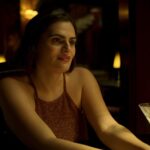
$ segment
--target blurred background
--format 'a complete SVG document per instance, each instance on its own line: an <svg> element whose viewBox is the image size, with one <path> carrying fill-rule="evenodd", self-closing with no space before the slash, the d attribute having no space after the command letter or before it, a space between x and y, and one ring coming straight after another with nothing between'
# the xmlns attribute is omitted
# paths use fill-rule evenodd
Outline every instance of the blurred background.
<svg viewBox="0 0 150 150"><path fill-rule="evenodd" d="M150 57L150 37L149 39L150 31L150 1L148 0L93 0L15 0L1 0L0 5L0 61L1 63L13 57L21 39L26 23L39 12L52 7L61 7L68 11L76 21L78 32L77 55L76 54L77 64L82 65L90 69L95 76L101 88L103 96L108 107L114 118L130 129L135 134L144 141L150 144L150 125L138 107L139 104L145 102L150 102Z"/></svg>

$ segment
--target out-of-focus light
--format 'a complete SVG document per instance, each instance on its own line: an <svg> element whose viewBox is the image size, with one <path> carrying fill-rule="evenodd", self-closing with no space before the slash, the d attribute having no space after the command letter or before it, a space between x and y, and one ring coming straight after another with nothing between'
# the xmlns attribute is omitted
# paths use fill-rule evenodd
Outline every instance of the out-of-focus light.
<svg viewBox="0 0 150 150"><path fill-rule="evenodd" d="M35 10L29 9L22 11L21 14L24 18L30 20L31 19L39 13Z"/></svg>
<svg viewBox="0 0 150 150"><path fill-rule="evenodd" d="M119 11L119 18L123 20L125 20L129 18L129 11L128 7L124 7L126 8L120 8Z"/></svg>
<svg viewBox="0 0 150 150"><path fill-rule="evenodd" d="M118 51L115 55L113 64L113 68L118 69L121 67L121 60L120 53Z"/></svg>
<svg viewBox="0 0 150 150"><path fill-rule="evenodd" d="M0 63L6 62L6 59L4 55L0 55Z"/></svg>

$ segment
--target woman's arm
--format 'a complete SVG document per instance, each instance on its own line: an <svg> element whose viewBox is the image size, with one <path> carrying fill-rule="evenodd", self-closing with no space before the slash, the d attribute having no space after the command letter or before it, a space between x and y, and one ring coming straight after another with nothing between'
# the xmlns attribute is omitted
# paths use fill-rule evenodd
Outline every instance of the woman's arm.
<svg viewBox="0 0 150 150"><path fill-rule="evenodd" d="M32 104L32 99L31 92L27 92L23 86L23 83L12 78L8 78L0 80L0 105L4 115L6 122L14 134L28 147L35 150L65 150L98 150L97 148L93 148L85 145L79 144L65 140L60 139L56 138L52 131L41 119L36 113Z"/></svg>
<svg viewBox="0 0 150 150"><path fill-rule="evenodd" d="M81 78L82 76L81 82L83 83L82 100L82 105L85 112L89 121L95 130L99 138L103 141L105 145L109 147L113 150L150 150L150 146L140 140L132 133L126 128L118 123L113 119L104 102L99 86L95 78L90 71L86 70L88 69L79 68L78 71L80 75Z"/></svg>

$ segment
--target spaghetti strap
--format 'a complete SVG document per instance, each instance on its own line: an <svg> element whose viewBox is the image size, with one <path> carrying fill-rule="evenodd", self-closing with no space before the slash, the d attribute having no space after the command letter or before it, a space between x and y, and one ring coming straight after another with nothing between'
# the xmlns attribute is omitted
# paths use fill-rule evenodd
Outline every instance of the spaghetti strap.
<svg viewBox="0 0 150 150"><path fill-rule="evenodd" d="M65 73L63 75L63 84L64 92L66 95L67 91L66 84L66 80Z"/></svg>
<svg viewBox="0 0 150 150"><path fill-rule="evenodd" d="M60 138L69 139L67 140L78 142L83 141L87 141L88 139L88 133L86 124L86 120L84 119L84 115L76 105L70 96L68 95L67 91L66 76L67 78L66 74L62 74L61 78L63 83L62 82L63 93L58 97L53 100L47 101L44 100L39 98L38 95L37 91L33 82L32 78L30 76L30 82L33 87L35 91L35 110L38 115L39 115L52 130L56 137ZM68 131L69 126L69 132L65 132Z"/></svg>
<svg viewBox="0 0 150 150"><path fill-rule="evenodd" d="M31 76L29 74L28 76L29 82L31 86L32 86L34 90L34 95L36 100L38 97L38 95L37 90L35 84L34 84Z"/></svg>
<svg viewBox="0 0 150 150"><path fill-rule="evenodd" d="M33 81L31 76L29 74L28 76L29 82L32 87L33 87L34 91L35 99L39 98L38 95L38 93L35 85ZM67 93L66 84L66 78L64 73L63 75L63 85L64 93L66 94Z"/></svg>

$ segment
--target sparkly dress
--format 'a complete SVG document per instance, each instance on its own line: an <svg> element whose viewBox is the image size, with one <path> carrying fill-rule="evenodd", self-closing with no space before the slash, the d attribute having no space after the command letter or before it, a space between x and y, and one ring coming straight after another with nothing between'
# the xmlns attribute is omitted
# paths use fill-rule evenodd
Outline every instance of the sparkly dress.
<svg viewBox="0 0 150 150"><path fill-rule="evenodd" d="M64 90L61 96L58 98L52 101L48 102L43 100L38 97L38 94L35 86L33 82L31 80L31 85L33 86L35 94L35 109L37 113L51 129L57 138L60 138L76 142L81 143L86 143L88 140L88 134L86 118L81 108L78 108L71 98L67 93L65 76L64 74Z"/></svg>

